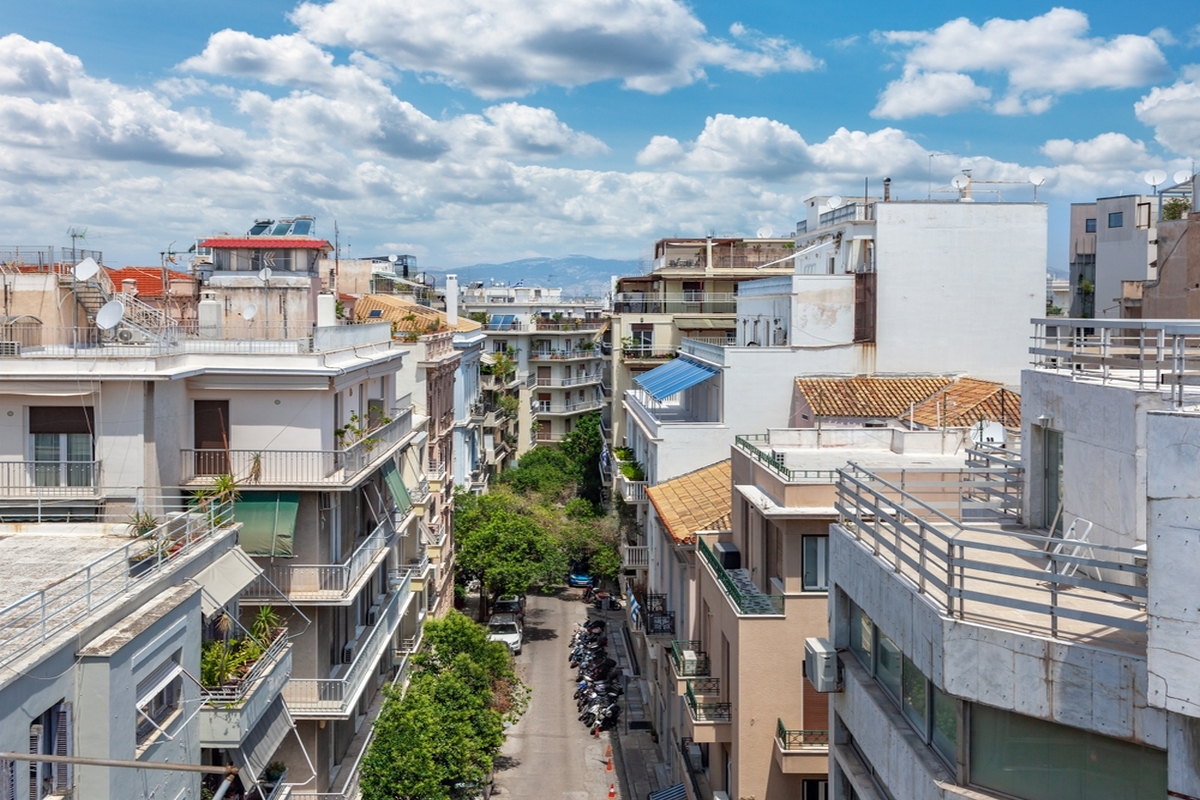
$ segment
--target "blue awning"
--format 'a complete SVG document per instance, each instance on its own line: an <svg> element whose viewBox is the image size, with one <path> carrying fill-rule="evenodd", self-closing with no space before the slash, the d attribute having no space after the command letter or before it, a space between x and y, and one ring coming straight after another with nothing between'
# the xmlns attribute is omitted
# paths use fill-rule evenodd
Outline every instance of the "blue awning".
<svg viewBox="0 0 1200 800"><path fill-rule="evenodd" d="M682 358L677 358L634 379L635 383L659 401L692 387L717 374L719 370Z"/></svg>
<svg viewBox="0 0 1200 800"><path fill-rule="evenodd" d="M686 789L683 783L679 783L674 785L649 794L647 800L686 800L687 796Z"/></svg>

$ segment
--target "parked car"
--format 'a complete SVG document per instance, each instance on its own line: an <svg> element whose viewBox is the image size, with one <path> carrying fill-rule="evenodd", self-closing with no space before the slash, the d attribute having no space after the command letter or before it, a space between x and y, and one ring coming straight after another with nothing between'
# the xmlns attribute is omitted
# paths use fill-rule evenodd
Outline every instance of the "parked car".
<svg viewBox="0 0 1200 800"><path fill-rule="evenodd" d="M525 615L525 598L521 596L511 595L502 596L492 605L492 614L514 614L523 625Z"/></svg>
<svg viewBox="0 0 1200 800"><path fill-rule="evenodd" d="M592 587L595 581L586 570L575 568L570 571L567 582L569 587L580 588Z"/></svg>
<svg viewBox="0 0 1200 800"><path fill-rule="evenodd" d="M521 623L515 614L493 614L488 623L488 640L505 643L513 655L519 655L522 648L523 633Z"/></svg>

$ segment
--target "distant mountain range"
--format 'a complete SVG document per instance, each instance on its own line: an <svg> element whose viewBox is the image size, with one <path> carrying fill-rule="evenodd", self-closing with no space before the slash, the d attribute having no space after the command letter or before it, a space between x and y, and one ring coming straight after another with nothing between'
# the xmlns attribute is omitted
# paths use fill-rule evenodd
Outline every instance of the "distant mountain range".
<svg viewBox="0 0 1200 800"><path fill-rule="evenodd" d="M425 272L437 277L438 284L443 285L445 274L452 273L458 276L460 286L466 286L475 280L490 286L492 282L511 286L522 280L525 287L561 287L567 296L601 297L609 291L611 276L641 275L646 269L637 259L604 259L581 255L568 255L555 258L544 257L523 259L501 263L480 263L452 269L430 269Z"/></svg>

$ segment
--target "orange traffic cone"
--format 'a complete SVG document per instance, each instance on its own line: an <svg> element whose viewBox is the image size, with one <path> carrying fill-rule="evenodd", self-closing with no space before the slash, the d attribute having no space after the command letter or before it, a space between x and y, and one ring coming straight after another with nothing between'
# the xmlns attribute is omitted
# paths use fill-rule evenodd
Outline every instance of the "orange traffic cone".
<svg viewBox="0 0 1200 800"><path fill-rule="evenodd" d="M613 760L610 755L607 760L606 768L606 772L613 772Z"/></svg>
<svg viewBox="0 0 1200 800"><path fill-rule="evenodd" d="M610 786L607 797L610 798L616 798L615 784L610 783Z"/></svg>

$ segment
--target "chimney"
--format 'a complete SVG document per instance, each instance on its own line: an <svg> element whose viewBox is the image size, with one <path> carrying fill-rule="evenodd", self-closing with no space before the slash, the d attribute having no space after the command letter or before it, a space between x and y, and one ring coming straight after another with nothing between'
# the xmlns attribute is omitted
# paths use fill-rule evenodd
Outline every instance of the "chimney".
<svg viewBox="0 0 1200 800"><path fill-rule="evenodd" d="M884 179L883 184L883 198L884 202L890 202L890 193L891 181L890 177Z"/></svg>
<svg viewBox="0 0 1200 800"><path fill-rule="evenodd" d="M447 323L452 328L457 326L458 322L458 295L459 291L457 277L455 274L448 274L446 277L445 300Z"/></svg>

